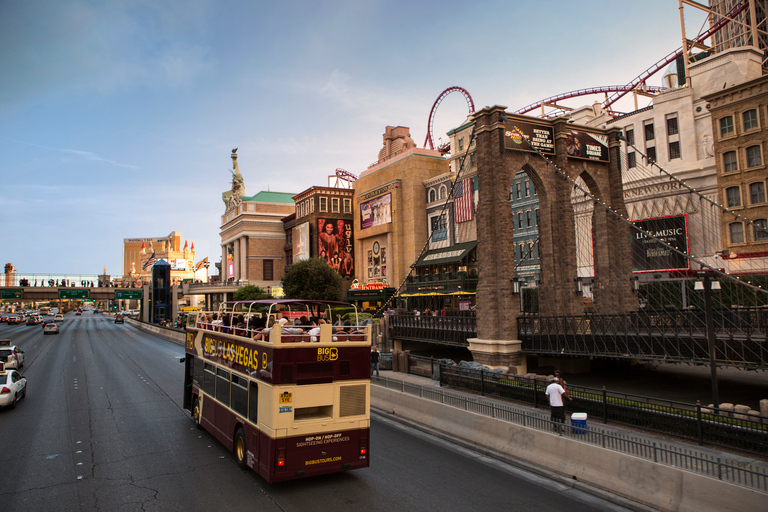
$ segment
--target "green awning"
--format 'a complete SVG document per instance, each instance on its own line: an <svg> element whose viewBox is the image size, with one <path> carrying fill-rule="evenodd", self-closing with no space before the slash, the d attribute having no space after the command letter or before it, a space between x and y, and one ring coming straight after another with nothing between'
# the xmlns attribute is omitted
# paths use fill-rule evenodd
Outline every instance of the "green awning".
<svg viewBox="0 0 768 512"><path fill-rule="evenodd" d="M472 241L458 244L448 247L429 251L422 256L414 265L418 267L460 261L466 257L472 249L476 247L478 241Z"/></svg>

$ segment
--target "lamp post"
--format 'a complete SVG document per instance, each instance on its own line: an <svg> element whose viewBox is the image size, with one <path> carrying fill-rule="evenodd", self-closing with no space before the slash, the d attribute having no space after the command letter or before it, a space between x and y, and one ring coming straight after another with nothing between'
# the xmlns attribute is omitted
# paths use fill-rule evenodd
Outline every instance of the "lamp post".
<svg viewBox="0 0 768 512"><path fill-rule="evenodd" d="M711 280L716 274L710 271L704 271L700 272L696 272L696 276L702 278L703 282L698 280L695 284L695 290L704 290L706 327L711 374L712 396L714 408L719 409L719 396L717 378L717 372L715 346L714 317L711 294L712 284ZM717 288L719 288L719 281L718 284Z"/></svg>

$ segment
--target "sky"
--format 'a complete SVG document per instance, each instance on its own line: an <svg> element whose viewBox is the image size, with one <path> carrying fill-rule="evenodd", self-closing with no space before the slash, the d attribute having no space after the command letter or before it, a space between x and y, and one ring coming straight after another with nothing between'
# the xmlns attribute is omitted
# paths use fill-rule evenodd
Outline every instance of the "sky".
<svg viewBox="0 0 768 512"><path fill-rule="evenodd" d="M122 274L123 238L164 237L176 230L196 249L196 259L220 260L221 193L231 189L231 149L236 148L247 197L264 190L298 193L312 186L325 186L337 167L358 175L377 160L386 126L408 126L415 144L423 148L431 106L444 90L455 85L468 90L476 109L501 104L513 111L555 94L591 87L626 84L682 44L677 0L487 1L375 0L266 2L259 0L0 0L0 223L5 231L0 244L0 266L10 262L22 274ZM434 119L434 142L465 121L469 111L465 97L453 92L441 102ZM699 32L702 16L685 10L688 37ZM570 106L590 104L595 99L577 98ZM648 84L662 85L659 73Z"/></svg>

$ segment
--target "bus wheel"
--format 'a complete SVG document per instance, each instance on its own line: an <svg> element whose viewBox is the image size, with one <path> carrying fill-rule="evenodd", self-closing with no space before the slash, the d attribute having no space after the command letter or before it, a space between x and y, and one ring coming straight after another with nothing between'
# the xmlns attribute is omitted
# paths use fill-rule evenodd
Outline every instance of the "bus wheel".
<svg viewBox="0 0 768 512"><path fill-rule="evenodd" d="M193 418L195 426L198 430L202 428L200 421L200 415L201 413L199 403L199 399L195 399L194 405L192 413Z"/></svg>
<svg viewBox="0 0 768 512"><path fill-rule="evenodd" d="M235 435L234 450L238 465L243 469L247 469L246 442L243 429L239 427Z"/></svg>

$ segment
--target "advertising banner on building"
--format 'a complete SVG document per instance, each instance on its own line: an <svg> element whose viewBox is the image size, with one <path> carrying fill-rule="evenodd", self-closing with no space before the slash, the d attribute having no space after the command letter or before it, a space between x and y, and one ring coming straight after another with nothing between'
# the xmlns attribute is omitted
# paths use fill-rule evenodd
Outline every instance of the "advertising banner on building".
<svg viewBox="0 0 768 512"><path fill-rule="evenodd" d="M171 259L169 263L170 263L171 267L171 270L179 270L183 271L187 270L187 260L183 259Z"/></svg>
<svg viewBox="0 0 768 512"><path fill-rule="evenodd" d="M376 226L392 222L391 194L388 193L382 196L360 204L361 214L361 229L365 229Z"/></svg>
<svg viewBox="0 0 768 512"><path fill-rule="evenodd" d="M325 259L329 266L344 278L350 278L354 276L353 230L352 222L340 219L318 219L318 257Z"/></svg>
<svg viewBox="0 0 768 512"><path fill-rule="evenodd" d="M293 228L292 233L293 262L296 262L309 259L310 255L309 232L309 223L307 222Z"/></svg>
<svg viewBox="0 0 768 512"><path fill-rule="evenodd" d="M636 272L651 272L689 269L690 261L682 255L687 253L688 247L687 218L686 214L673 216L632 221L633 225L640 229L633 228L631 241L633 269ZM652 238L650 234L677 250L676 251Z"/></svg>
<svg viewBox="0 0 768 512"><path fill-rule="evenodd" d="M528 151L533 151L532 146L545 154L553 154L555 153L553 128L549 126L529 123L516 120L508 123L504 133L504 138L505 148Z"/></svg>
<svg viewBox="0 0 768 512"><path fill-rule="evenodd" d="M571 130L566 133L566 151L569 158L578 158L605 162L609 162L608 141L608 137L603 135Z"/></svg>

